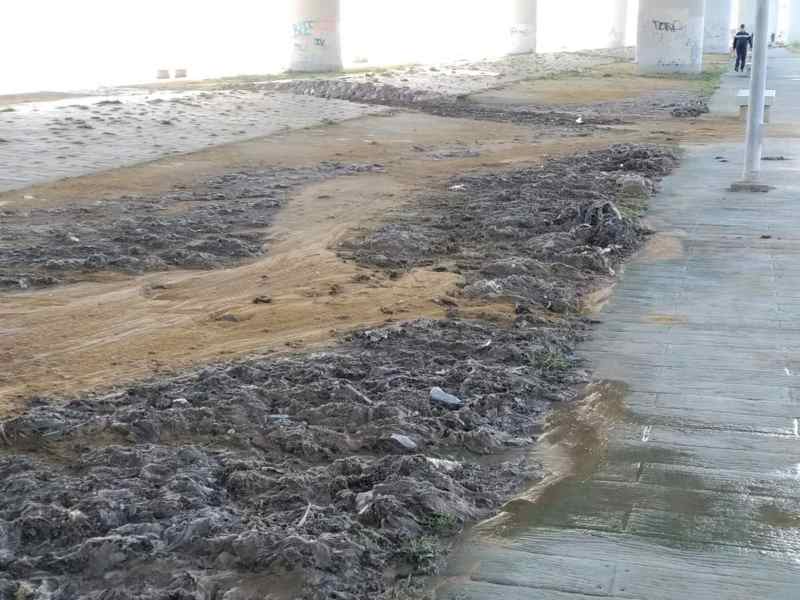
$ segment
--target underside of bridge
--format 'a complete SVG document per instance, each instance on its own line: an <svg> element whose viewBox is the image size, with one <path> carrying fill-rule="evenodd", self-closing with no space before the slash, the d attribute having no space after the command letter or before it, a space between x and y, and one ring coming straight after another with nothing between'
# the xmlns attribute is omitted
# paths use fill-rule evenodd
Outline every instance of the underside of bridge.
<svg viewBox="0 0 800 600"><path fill-rule="evenodd" d="M596 29L605 32L605 39L592 44L592 48L612 48L625 46L629 41L638 47L638 59L642 72L678 72L697 73L701 71L703 52L724 53L729 52L735 24L745 24L750 29L754 28L756 0L688 0L597 0L591 4L598 12L592 15ZM300 72L321 72L342 69L341 18L341 0L293 0L293 43L290 70ZM497 3L497 11L505 17L506 50L509 55L537 52L537 39L554 31L566 39L573 33L572 19L586 9L585 3L568 0L557 2L553 0L505 0ZM792 2L785 16L787 38L791 41L798 37L799 20L797 2ZM781 5L778 0L770 0L770 34L777 38ZM454 8L447 28L458 27L459 10ZM444 35L441 43L447 43Z"/></svg>

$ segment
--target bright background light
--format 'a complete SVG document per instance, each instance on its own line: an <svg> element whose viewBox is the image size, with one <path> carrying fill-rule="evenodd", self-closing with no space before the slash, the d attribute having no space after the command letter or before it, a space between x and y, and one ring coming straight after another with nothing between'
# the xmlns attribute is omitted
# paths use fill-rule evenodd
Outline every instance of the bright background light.
<svg viewBox="0 0 800 600"><path fill-rule="evenodd" d="M187 68L192 78L278 73L287 67L291 47L290 0L1 0L0 49L0 94L45 90L70 91L153 81L158 69ZM508 50L512 0L342 0L343 57L346 66L385 65L499 57ZM539 0L539 51L546 52L606 47L612 27L612 0ZM629 0L628 45L635 45L637 0ZM781 0L781 31L786 21L788 0Z"/></svg>
<svg viewBox="0 0 800 600"><path fill-rule="evenodd" d="M508 34L511 24L511 0L404 0L400 1L382 0L342 0L343 58L347 64L361 58L368 58L371 64L395 64L413 62L437 62L498 56L505 52L508 42Z"/></svg>
<svg viewBox="0 0 800 600"><path fill-rule="evenodd" d="M211 77L249 73L279 72L285 68L291 48L288 25L288 0L0 0L2 4L0 32L0 93L29 92L39 90L72 90L153 81L158 68L188 68L192 77Z"/></svg>

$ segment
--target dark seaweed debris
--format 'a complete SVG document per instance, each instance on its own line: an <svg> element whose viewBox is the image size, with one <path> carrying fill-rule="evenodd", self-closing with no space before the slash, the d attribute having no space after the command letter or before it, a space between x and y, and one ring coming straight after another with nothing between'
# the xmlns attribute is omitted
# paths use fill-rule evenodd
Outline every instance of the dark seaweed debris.
<svg viewBox="0 0 800 600"><path fill-rule="evenodd" d="M563 128L569 131L586 133L593 125L622 123L618 118L596 115L585 117L578 121L579 113L557 111L544 107L531 108L482 104L459 96L450 96L423 90L369 82L352 82L344 80L301 80L271 84L271 88L279 91L362 103L414 109L441 117L460 118Z"/></svg>
<svg viewBox="0 0 800 600"><path fill-rule="evenodd" d="M335 177L383 170L381 165L326 162L307 168L278 168L236 172L212 178L191 189L178 190L155 198L126 197L98 202L78 202L56 208L0 211L0 289L23 289L52 285L65 281L73 281L97 271L118 271L135 274L178 267L207 269L231 266L262 254L265 249L264 231L285 202L289 192L301 186Z"/></svg>
<svg viewBox="0 0 800 600"><path fill-rule="evenodd" d="M446 192L422 195L415 206L390 214L385 224L340 245L340 254L361 264L388 269L406 269L425 265L463 273L467 281L465 295L510 299L520 303L533 303L561 313L575 310L580 293L602 276L613 276L615 265L638 247L647 232L639 223L639 213L660 179L677 166L677 156L668 148L645 145L616 145L604 150L549 160L541 167L468 175L451 181Z"/></svg>
<svg viewBox="0 0 800 600"><path fill-rule="evenodd" d="M536 356L543 351L566 353L577 330L540 328L521 319L511 327L453 320L412 322L358 333L331 352L273 360L252 360L211 367L177 378L149 382L108 396L79 398L59 407L40 400L24 415L2 423L0 473L5 488L0 502L0 585L15 597L91 598L246 597L236 582L252 573L302 572L305 598L372 598L391 584L382 577L387 566L402 561L409 544L443 534L443 523L452 529L489 513L523 481L537 477L537 467L522 459L481 464L481 458L532 445L548 405L569 398L563 387L577 376L566 371L555 380ZM457 410L431 400L431 390L439 386L464 402Z"/></svg>
<svg viewBox="0 0 800 600"><path fill-rule="evenodd" d="M470 175L452 181L442 193L420 197L415 207L388 215L387 224L345 245L340 252L364 264L396 269L427 265L464 273L463 295L510 299L518 304L514 322L452 318L439 321L421 320L357 332L327 352L274 359L252 359L211 366L182 376L149 381L106 396L89 395L60 404L50 399L35 400L24 414L0 424L0 600L89 598L98 600L205 599L263 599L265 586L246 586L253 577L264 577L269 587L288 578L301 585L290 597L318 600L378 598L402 575L435 570L440 538L493 511L521 485L542 476L523 450L534 444L548 408L572 398L575 384L586 379L571 350L587 329L575 310L581 291L612 275L614 266L641 243L645 232L637 222L642 203L677 162L670 150L648 146L615 146L606 150L551 160L539 168Z"/></svg>

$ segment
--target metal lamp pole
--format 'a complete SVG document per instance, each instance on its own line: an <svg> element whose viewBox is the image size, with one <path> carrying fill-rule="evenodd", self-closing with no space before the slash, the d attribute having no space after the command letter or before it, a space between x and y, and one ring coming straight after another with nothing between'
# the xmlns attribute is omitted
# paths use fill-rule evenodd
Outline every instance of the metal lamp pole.
<svg viewBox="0 0 800 600"><path fill-rule="evenodd" d="M745 156L743 177L746 182L753 182L758 179L761 163L763 139L763 128L765 108L765 96L767 77L767 68L769 12L769 0L757 0L756 28L754 36L754 48L749 99L750 103L748 117L745 147Z"/></svg>

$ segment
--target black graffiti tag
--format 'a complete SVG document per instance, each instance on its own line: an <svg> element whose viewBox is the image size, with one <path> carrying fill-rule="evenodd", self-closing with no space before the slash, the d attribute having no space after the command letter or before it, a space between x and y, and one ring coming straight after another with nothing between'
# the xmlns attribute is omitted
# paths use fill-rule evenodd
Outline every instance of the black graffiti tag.
<svg viewBox="0 0 800 600"><path fill-rule="evenodd" d="M653 24L656 31L678 32L684 29L683 25L677 20L672 22L664 21L653 19Z"/></svg>

